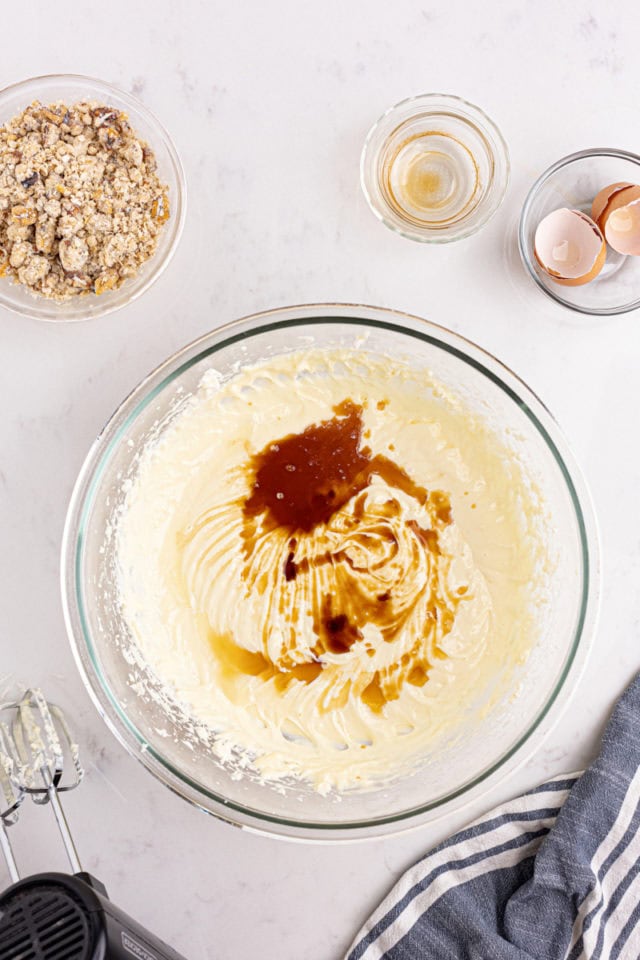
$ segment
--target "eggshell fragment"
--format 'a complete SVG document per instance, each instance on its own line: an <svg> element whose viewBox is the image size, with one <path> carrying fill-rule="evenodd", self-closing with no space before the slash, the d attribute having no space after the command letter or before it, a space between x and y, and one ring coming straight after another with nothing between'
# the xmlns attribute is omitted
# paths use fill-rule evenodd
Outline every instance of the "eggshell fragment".
<svg viewBox="0 0 640 960"><path fill-rule="evenodd" d="M534 251L536 259L541 268L557 283L570 286L582 285L594 279L603 267L606 256L606 248L603 236L598 226L591 218L579 211L561 208L547 215L539 224L535 234Z"/></svg>
<svg viewBox="0 0 640 960"><path fill-rule="evenodd" d="M591 216L602 231L604 225L600 222L603 215L607 210L610 200L623 189L633 186L630 182L619 182L605 187L597 194L592 203Z"/></svg>
<svg viewBox="0 0 640 960"><path fill-rule="evenodd" d="M640 198L612 212L608 219L606 227L606 238L613 249L622 254L640 256Z"/></svg>
<svg viewBox="0 0 640 960"><path fill-rule="evenodd" d="M605 205L599 215L598 223L607 241L612 248L619 253L627 255L640 255L640 186L628 184L611 185L619 188L610 193ZM601 191L594 201L592 212L594 212L597 200L605 191Z"/></svg>

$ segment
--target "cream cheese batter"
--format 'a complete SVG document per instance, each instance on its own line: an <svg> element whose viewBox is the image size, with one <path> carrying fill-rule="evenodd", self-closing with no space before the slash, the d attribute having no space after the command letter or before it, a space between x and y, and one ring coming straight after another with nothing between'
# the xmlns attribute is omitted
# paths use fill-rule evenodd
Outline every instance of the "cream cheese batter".
<svg viewBox="0 0 640 960"><path fill-rule="evenodd" d="M358 351L311 351L280 356L243 370L224 383L213 369L158 441L144 449L117 528L119 591L123 614L142 657L195 720L214 731L220 757L239 750L265 779L292 777L312 782L321 792L371 786L407 772L425 757L436 737L458 733L491 700L507 690L513 667L522 661L533 640L535 566L540 547L535 520L539 507L520 465L493 431L440 384L406 364Z"/></svg>

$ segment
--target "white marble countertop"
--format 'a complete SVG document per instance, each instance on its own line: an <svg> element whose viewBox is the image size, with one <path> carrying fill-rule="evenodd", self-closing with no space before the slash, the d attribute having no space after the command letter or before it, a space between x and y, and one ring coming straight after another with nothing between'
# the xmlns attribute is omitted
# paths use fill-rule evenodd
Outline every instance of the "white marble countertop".
<svg viewBox="0 0 640 960"><path fill-rule="evenodd" d="M640 85L636 5L629 0L605 8L582 0L472 4L463 0L325 1L320 4L252 0L90 4L59 0L55 4L5 5L0 84L47 72L80 72L102 77L144 99L173 134L186 166L191 204L182 245L169 269L142 300L104 320L69 326L37 323L0 311L2 361L0 439L0 672L43 689L76 717L89 777L66 805L85 865L105 882L115 901L190 958L339 958L361 922L402 870L440 838L481 810L555 772L578 768L590 758L609 707L638 666L640 542L637 502L640 468L637 426L640 314L605 320L585 320L547 302L523 273L515 251L515 227L522 200L533 178L554 160L577 149L602 144L637 150L637 91ZM251 835L204 816L160 785L119 747L92 707L76 672L65 634L58 588L59 542L74 477L94 436L122 397L156 364L180 346L216 325L258 310L291 303L335 300L386 305L427 317L465 334L500 357L526 380L556 414L590 483L602 533L604 574L601 623L592 656L568 713L528 766L466 812L397 838L354 845L306 846ZM439 248L417 245L393 235L372 217L358 188L358 159L366 129L387 106L409 95L433 90L459 94L481 105L499 123L510 146L513 174L505 203L488 227L469 240ZM64 866L52 820L42 810L28 809L14 841L25 872Z"/></svg>

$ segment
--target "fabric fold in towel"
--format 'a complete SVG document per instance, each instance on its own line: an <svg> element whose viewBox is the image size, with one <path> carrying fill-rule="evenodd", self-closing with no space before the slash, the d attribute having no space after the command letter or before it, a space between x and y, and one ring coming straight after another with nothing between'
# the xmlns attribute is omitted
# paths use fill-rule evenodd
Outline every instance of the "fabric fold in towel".
<svg viewBox="0 0 640 960"><path fill-rule="evenodd" d="M598 758L583 774L559 777L502 806L439 845L405 873L360 932L348 954L348 960L590 960L638 960L640 950L640 674L617 702L604 734Z"/></svg>

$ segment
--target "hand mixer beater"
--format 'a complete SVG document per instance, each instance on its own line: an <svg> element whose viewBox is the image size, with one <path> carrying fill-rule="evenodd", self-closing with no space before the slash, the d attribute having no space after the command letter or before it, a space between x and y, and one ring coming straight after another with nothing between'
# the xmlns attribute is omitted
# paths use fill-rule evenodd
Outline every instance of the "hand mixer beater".
<svg viewBox="0 0 640 960"><path fill-rule="evenodd" d="M0 706L0 842L12 884L0 896L0 960L132 960L184 960L181 956L112 904L102 883L83 871L61 803L60 794L78 786L84 776L77 749L60 708L47 702L39 690L28 690L19 702ZM37 874L21 880L8 833L19 820L21 805L29 796L37 804L51 806L73 872L69 874L54 872Z"/></svg>

